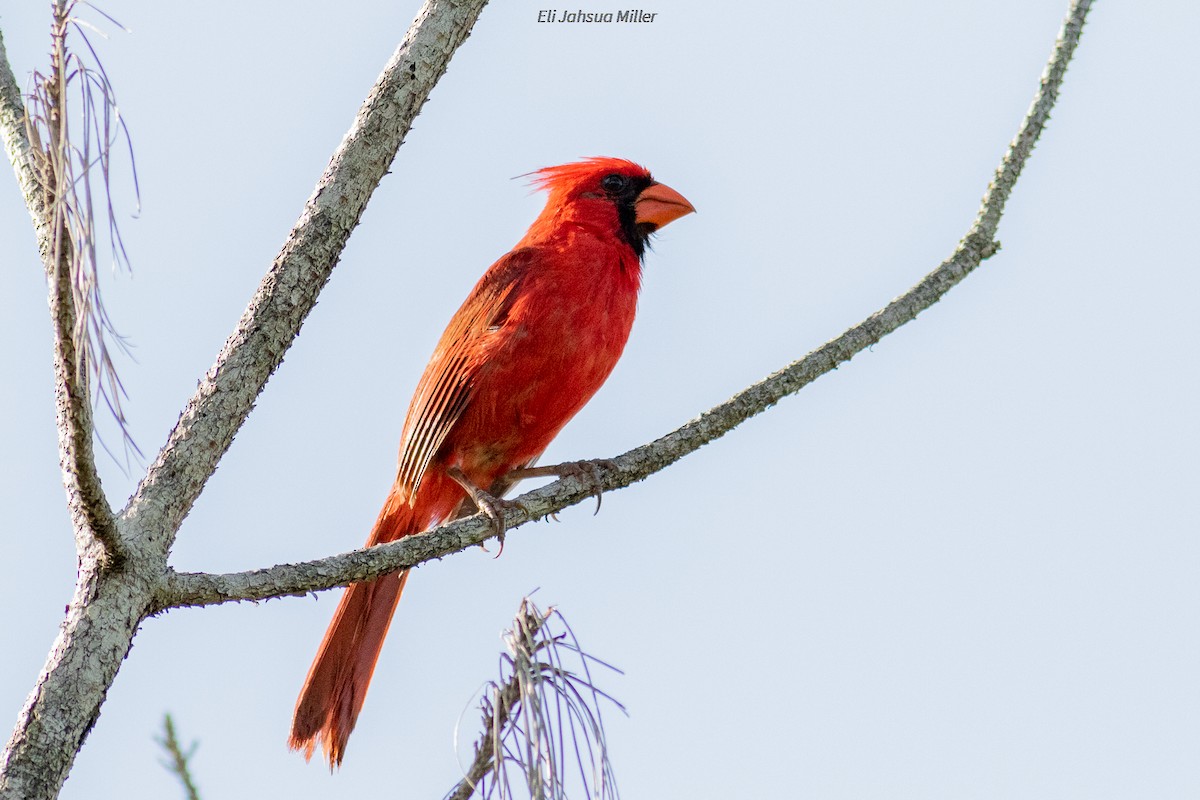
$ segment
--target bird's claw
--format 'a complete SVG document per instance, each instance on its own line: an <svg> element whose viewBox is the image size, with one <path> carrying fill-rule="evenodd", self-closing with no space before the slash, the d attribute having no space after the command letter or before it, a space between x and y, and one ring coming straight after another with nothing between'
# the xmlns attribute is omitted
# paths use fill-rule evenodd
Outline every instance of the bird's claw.
<svg viewBox="0 0 1200 800"><path fill-rule="evenodd" d="M573 462L561 465L568 468L564 473L583 481L591 482L591 494L596 500L594 515L598 515L602 502L602 469L616 471L618 467L613 459L596 459Z"/></svg>
<svg viewBox="0 0 1200 800"><path fill-rule="evenodd" d="M496 557L498 558L503 551L506 530L505 511L520 509L530 516L528 508L518 501L509 501L493 495L475 485L458 467L450 467L446 474L453 480L459 484L475 504L478 511L488 517L494 525L500 545ZM485 544L481 541L480 546L487 552Z"/></svg>
<svg viewBox="0 0 1200 800"><path fill-rule="evenodd" d="M479 511L489 518L495 526L499 544L499 548L495 557L498 558L503 552L507 527L505 519L505 512L512 510L519 509L529 515L528 508L520 502L507 500L479 491L477 496L473 497ZM488 553L486 545L481 542L480 546Z"/></svg>
<svg viewBox="0 0 1200 800"><path fill-rule="evenodd" d="M619 467L613 459L600 459L565 462L560 464L519 469L509 473L509 477L517 479L532 477L572 477L584 483L591 483L591 496L595 497L597 503L594 514L598 514L602 501L602 470L616 471Z"/></svg>

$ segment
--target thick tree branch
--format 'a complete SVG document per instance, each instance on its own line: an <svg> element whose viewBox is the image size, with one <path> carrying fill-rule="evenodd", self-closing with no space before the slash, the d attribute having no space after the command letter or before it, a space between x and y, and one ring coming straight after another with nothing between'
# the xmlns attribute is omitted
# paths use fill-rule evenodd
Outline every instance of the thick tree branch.
<svg viewBox="0 0 1200 800"><path fill-rule="evenodd" d="M74 597L38 681L19 714L11 737L0 756L0 800L47 800L57 795L95 720L141 622L150 613L175 532L314 303L373 190L391 162L402 139L455 49L464 39L486 0L428 0L372 91L243 318L117 524L129 554L119 570L94 547L82 553ZM35 222L44 257L53 234L46 181L35 160L40 144L30 141L21 98L4 53L0 51L0 129Z"/></svg>
<svg viewBox="0 0 1200 800"><path fill-rule="evenodd" d="M0 755L0 800L49 800L57 796L80 748L98 718L107 693L132 644L132 639L147 612L153 587L144 570L131 560L120 573L102 568L99 558L82 558L74 595L40 676L19 713L11 736Z"/></svg>
<svg viewBox="0 0 1200 800"><path fill-rule="evenodd" d="M487 0L427 0L374 86L306 204L303 211L236 328L184 410L173 432L122 514L123 522L168 550L178 528L252 408L254 402L297 334L334 268L371 195L392 162L410 126L459 45L464 41Z"/></svg>
<svg viewBox="0 0 1200 800"><path fill-rule="evenodd" d="M929 307L999 248L993 238L1006 201L1047 121L1082 30L1092 0L1077 0L1070 8L1032 104L986 192L976 221L950 258L903 295L857 325L793 363L659 439L615 458L615 470L602 463L597 466L601 490L611 491L642 480L723 435L879 341ZM312 561L232 574L169 573L156 599L156 608L205 605L241 600L259 600L327 589L369 579L457 552L496 536L487 518L477 515L396 542ZM570 476L516 498L527 510L515 509L505 514L509 530L591 497L592 486Z"/></svg>

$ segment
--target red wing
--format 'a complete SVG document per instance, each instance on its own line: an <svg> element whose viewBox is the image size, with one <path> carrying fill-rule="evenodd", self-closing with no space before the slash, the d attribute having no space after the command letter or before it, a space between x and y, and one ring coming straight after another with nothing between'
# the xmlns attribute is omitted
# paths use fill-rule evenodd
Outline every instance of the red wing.
<svg viewBox="0 0 1200 800"><path fill-rule="evenodd" d="M415 493L429 463L473 398L475 378L483 362L479 355L489 336L495 335L509 312L534 251L523 249L511 252L494 264L479 282L448 324L419 382L407 414L401 445L397 483L408 488L410 497Z"/></svg>

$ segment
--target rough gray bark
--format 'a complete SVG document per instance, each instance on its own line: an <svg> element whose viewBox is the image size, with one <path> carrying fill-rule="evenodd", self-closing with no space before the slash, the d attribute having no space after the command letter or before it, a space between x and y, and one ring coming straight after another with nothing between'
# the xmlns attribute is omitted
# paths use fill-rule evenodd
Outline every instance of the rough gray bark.
<svg viewBox="0 0 1200 800"><path fill-rule="evenodd" d="M454 51L464 41L486 0L428 0L372 89L235 330L186 407L169 438L121 515L124 523L141 535L160 538L163 547L169 548L180 525L250 411L255 400L287 351L333 270L348 239L430 91L444 73Z"/></svg>
<svg viewBox="0 0 1200 800"><path fill-rule="evenodd" d="M16 727L0 758L0 800L56 797L119 669L140 623L150 613L178 527L291 343L336 264L340 253L423 103L473 25L486 0L428 0L380 76L243 317L130 502L105 537L89 518L113 520L94 473L86 379L60 399L60 436L72 450L63 463L80 553L80 568L75 595L39 679L18 716ZM38 166L40 143L30 143L20 96L5 53L0 51L0 123L6 148L34 221L42 254L56 266L47 267L53 304L64 292L58 262L66 253L54 247L53 205L55 185ZM69 301L54 308L56 339L62 346L56 356L56 372L69 384L73 369L62 372L57 365L74 363L70 323ZM119 549L121 558L108 557Z"/></svg>
<svg viewBox="0 0 1200 800"><path fill-rule="evenodd" d="M36 172L25 123L25 112L20 89L10 67L2 32L0 32L0 135L3 139L7 156L14 169L21 193L32 219L39 243L50 235L42 230L49 227L49 216L46 212L46 199Z"/></svg>
<svg viewBox="0 0 1200 800"><path fill-rule="evenodd" d="M55 798L144 617L170 607L295 594L342 585L446 555L486 540L492 532L486 519L474 517L395 543L307 563L229 575L176 574L166 564L177 530L311 309L369 199L428 94L476 19L485 0L429 0L376 84L243 317L126 508L116 519L116 537L80 536L80 576L62 628L0 760L0 798ZM615 468L599 465L600 487L609 491L642 479L724 434L844 362L928 308L998 248L993 238L1007 199L1048 118L1092 2L1074 0L1030 110L988 189L976 221L949 259L884 309L792 364L662 438L617 458ZM47 216L45 187L32 163L19 96L0 38L0 129L41 242ZM572 477L519 497L528 510L508 514L509 528L588 498L594 488ZM86 514L103 516L103 495L81 494L79 502ZM78 453L67 485L92 466L90 449ZM77 529L97 526L72 516ZM115 541L122 557L109 559Z"/></svg>

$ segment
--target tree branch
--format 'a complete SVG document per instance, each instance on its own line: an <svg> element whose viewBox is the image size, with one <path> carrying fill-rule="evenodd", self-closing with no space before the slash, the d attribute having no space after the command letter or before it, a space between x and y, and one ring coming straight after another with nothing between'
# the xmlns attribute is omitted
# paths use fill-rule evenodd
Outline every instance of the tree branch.
<svg viewBox="0 0 1200 800"><path fill-rule="evenodd" d="M475 743L472 761L461 779L446 797L446 800L468 800L485 777L496 768L496 755L511 718L522 697L521 675L514 669L512 674L502 685L490 684L485 691L481 705L483 729ZM524 598L514 625L514 630L523 626L529 633L529 640L533 642L546 622L547 615L529 613L529 598Z"/></svg>
<svg viewBox="0 0 1200 800"><path fill-rule="evenodd" d="M39 678L19 714L12 734L0 757L0 800L46 800L56 797L91 728L142 620L151 613L175 532L311 308L373 190L391 162L405 134L454 50L464 39L486 0L428 0L380 77L238 327L183 414L178 425L117 523L129 553L124 569L114 570L94 548L82 553L75 593ZM31 142L21 98L5 55L0 51L0 129L35 222L43 257L53 233L45 178L34 158L41 144Z"/></svg>
<svg viewBox="0 0 1200 800"><path fill-rule="evenodd" d="M59 435L60 466L80 556L99 542L106 562L116 562L124 558L124 548L111 509L104 494L94 458L91 402L85 344L81 337L75 287L79 277L83 255L78 240L81 231L90 231L90 215L69 201L74 192L69 138L67 134L68 112L66 98L68 56L65 42L71 4L55 5L51 76L47 79L38 76L38 99L49 141L43 148L24 105L0 38L0 122L6 150L33 221L39 250L47 276L50 309L54 332L54 364L57 428Z"/></svg>
<svg viewBox="0 0 1200 800"><path fill-rule="evenodd" d="M77 329L78 317L73 294L73 261L75 248L63 229L65 220L56 212L54 223L57 241L50 259L49 304L54 325L54 364L56 407L56 425L59 439L60 467L76 538L76 549L81 556L90 551L96 541L103 549L98 555L111 565L118 565L128 553L117 527L115 517L104 493L96 464L93 443L93 420L87 366L82 360L74 334Z"/></svg>
<svg viewBox="0 0 1200 800"><path fill-rule="evenodd" d="M520 700L520 683L518 677L514 674L502 688L496 690L491 702L491 708L484 711L484 727L475 745L473 760L463 777L447 795L445 800L467 800L472 796L482 780L494 770L495 760L492 744L509 723L510 714Z"/></svg>
<svg viewBox="0 0 1200 800"><path fill-rule="evenodd" d="M122 520L143 537L164 537L161 546L168 550L178 528L252 408L257 397L291 345L336 264L371 195L392 162L413 121L459 45L464 41L487 0L428 0L376 82L239 323L186 407L168 440L122 514Z"/></svg>
<svg viewBox="0 0 1200 800"><path fill-rule="evenodd" d="M527 597L522 600L512 627L503 634L506 652L501 655L500 683L488 682L481 703L483 730L475 743L472 760L460 780L446 796L446 800L466 800L476 792L487 799L498 791L501 797L512 797L510 769L520 772L530 797L563 800L570 796L572 763L578 768L577 774L582 794L598 800L616 800L616 784L609 758L602 707L606 701L624 713L624 707L594 683L592 665L619 671L583 651L564 615L552 608L543 612Z"/></svg>
<svg viewBox="0 0 1200 800"><path fill-rule="evenodd" d="M200 796L192 776L189 762L198 747L198 743L193 743L186 751L178 739L172 717L168 712L164 717L164 734L157 741L166 753L167 757L163 764L168 770L178 778L183 788L186 800L200 800Z"/></svg>
<svg viewBox="0 0 1200 800"><path fill-rule="evenodd" d="M26 125L26 114L19 87L8 59L2 32L0 30L0 135L3 139L7 156L14 169L20 190L35 227L39 247L50 238L50 216L46 207L46 192L38 176Z"/></svg>
<svg viewBox="0 0 1200 800"><path fill-rule="evenodd" d="M50 800L57 796L83 743L99 716L104 699L132 645L132 640L149 609L153 581L136 569L112 570L102 568L100 558L82 558L75 591L40 675L17 717L13 731L0 756L0 800Z"/></svg>
<svg viewBox="0 0 1200 800"><path fill-rule="evenodd" d="M845 362L929 308L1000 247L993 239L1005 204L1046 123L1082 31L1092 0L1077 0L1071 6L1031 106L989 186L974 224L951 256L906 293L838 337L661 438L615 458L615 469L600 461L597 466L598 487L608 492L644 479L721 436ZM304 594L362 581L458 552L496 536L491 523L480 514L394 542L312 561L238 573L220 574L169 572L156 599L157 610L178 606L194 606ZM505 513L508 530L566 508L592 495L592 485L570 476L516 498L522 507Z"/></svg>

